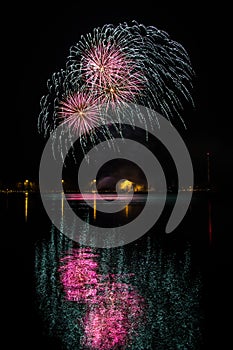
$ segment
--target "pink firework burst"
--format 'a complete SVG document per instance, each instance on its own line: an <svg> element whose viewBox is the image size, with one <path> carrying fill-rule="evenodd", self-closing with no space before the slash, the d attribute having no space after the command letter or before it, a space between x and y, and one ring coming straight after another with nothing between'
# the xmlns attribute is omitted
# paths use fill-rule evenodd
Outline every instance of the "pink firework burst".
<svg viewBox="0 0 233 350"><path fill-rule="evenodd" d="M101 43L85 52L83 56L81 68L83 74L87 85L98 97L103 104L112 104L113 106L117 103L128 102L132 102L136 96L140 93L144 85L144 75L137 69L135 64L131 60L127 58L120 48L115 45L109 43L105 44Z"/></svg>
<svg viewBox="0 0 233 350"><path fill-rule="evenodd" d="M62 123L69 126L68 127L80 137L81 136L89 133L92 129L101 125L101 120L99 111L98 100L86 92L78 92L68 96L65 100L60 101L59 105L58 116L62 119Z"/></svg>

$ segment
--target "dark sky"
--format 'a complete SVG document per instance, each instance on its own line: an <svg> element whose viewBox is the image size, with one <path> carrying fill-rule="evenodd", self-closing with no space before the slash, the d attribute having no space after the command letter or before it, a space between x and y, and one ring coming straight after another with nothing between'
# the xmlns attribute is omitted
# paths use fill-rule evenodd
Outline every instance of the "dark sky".
<svg viewBox="0 0 233 350"><path fill-rule="evenodd" d="M230 181L230 169L232 162L230 147L230 128L227 116L221 114L218 103L220 99L224 98L219 84L222 67L218 64L222 51L218 49L221 44L218 23L221 14L218 8L213 8L205 10L200 6L188 4L187 7L152 6L143 1L139 7L135 4L130 8L109 3L109 7L100 3L95 7L89 3L81 6L79 2L75 5L58 5L53 8L40 4L33 4L32 8L21 5L6 8L1 15L7 20L2 30L3 36L3 43L2 86L4 91L2 95L1 151L1 168L0 179L4 182L37 177L41 153L45 142L37 130L37 122L40 98L47 93L46 84L52 73L63 68L71 46L79 40L80 35L91 31L95 27L110 23L115 24L125 21L129 22L134 19L146 25L151 25L168 32L173 39L181 43L189 53L196 75L193 95L196 105L195 110L186 110L186 119L187 131L181 131L191 155L196 175L202 180L205 173L207 150L211 155L212 177L215 185L225 187Z"/></svg>

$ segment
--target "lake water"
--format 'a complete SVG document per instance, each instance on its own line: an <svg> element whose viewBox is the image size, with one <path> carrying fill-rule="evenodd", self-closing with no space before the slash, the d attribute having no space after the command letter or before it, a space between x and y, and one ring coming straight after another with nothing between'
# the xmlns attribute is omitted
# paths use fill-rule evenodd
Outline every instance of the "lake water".
<svg viewBox="0 0 233 350"><path fill-rule="evenodd" d="M229 227L225 218L231 215L229 206L216 194L195 193L185 218L172 234L165 234L164 230L175 199L175 194L168 195L166 206L161 216L152 229L140 238L126 245L113 248L95 248L81 245L67 237L51 224L43 206L39 194L9 193L1 193L0 205L4 230L7 235L7 244L2 247L4 260L3 269L6 276L3 289L10 295L10 304L14 306L9 327L13 335L25 346L29 343L31 349L37 348L46 349L132 349L143 350L206 349L214 343L223 346L228 334L226 317L230 296L228 281L232 255L231 250ZM118 214L106 217L94 208L90 208L77 194L69 194L68 199L71 207L84 221L79 231L85 236L89 223L109 227L116 225L123 225L138 215L143 208L145 196L141 195ZM59 204L62 212L62 196L50 195L53 201Z"/></svg>

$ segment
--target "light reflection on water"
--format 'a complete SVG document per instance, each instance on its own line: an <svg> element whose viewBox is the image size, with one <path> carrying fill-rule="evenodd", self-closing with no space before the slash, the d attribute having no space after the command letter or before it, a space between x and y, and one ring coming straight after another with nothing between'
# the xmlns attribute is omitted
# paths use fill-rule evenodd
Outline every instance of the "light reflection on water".
<svg viewBox="0 0 233 350"><path fill-rule="evenodd" d="M24 210L25 216L25 222L27 222L28 214L28 192L25 192L25 212Z"/></svg>
<svg viewBox="0 0 233 350"><path fill-rule="evenodd" d="M92 248L81 248L69 250L65 256L60 259L61 264L59 271L61 274L60 278L64 289L66 300L85 304L87 309L86 313L82 321L84 335L81 344L91 349L107 350L119 346L124 346L130 342L133 334L138 327L143 319L144 311L144 301L135 288L128 283L123 282L124 278L129 277L121 274L114 274L102 275L98 273L98 260L99 254L94 254Z"/></svg>
<svg viewBox="0 0 233 350"><path fill-rule="evenodd" d="M57 336L65 349L118 349L157 350L191 349L195 350L201 348L202 336L202 314L200 297L202 288L201 272L192 269L192 250L187 240L180 249L172 248L166 249L159 241L154 239L153 235L146 235L139 240L128 245L116 248L95 249L87 247L82 247L62 234L52 224L49 238L37 241L35 255L36 306L42 315L46 333L52 337ZM80 202L82 209L83 223L80 230L84 236L88 231L88 222L97 214L89 211L84 203ZM84 289L77 274L82 271L81 267L87 266L80 255L85 254L92 266L81 278L88 278L88 273L93 276ZM130 206L121 213L126 217L132 215L134 207Z"/></svg>

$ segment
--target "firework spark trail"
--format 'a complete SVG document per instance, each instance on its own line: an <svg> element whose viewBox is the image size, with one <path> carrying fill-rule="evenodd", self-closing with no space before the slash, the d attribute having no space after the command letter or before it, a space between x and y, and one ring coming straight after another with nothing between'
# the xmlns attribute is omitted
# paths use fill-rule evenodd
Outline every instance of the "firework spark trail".
<svg viewBox="0 0 233 350"><path fill-rule="evenodd" d="M86 303L87 307L87 311L82 321L84 332L82 344L93 350L109 350L117 346L124 346L132 337L135 333L144 314L143 308L144 304L144 300L138 293L134 287L127 283L123 283L118 281L122 276L113 274L105 276L97 274L98 263L94 259L98 257L98 254L94 254L90 248L80 248L78 249L73 249L65 256L60 259L61 265L59 269L61 282L64 288L66 299L69 301L74 301L80 303Z"/></svg>
<svg viewBox="0 0 233 350"><path fill-rule="evenodd" d="M181 111L183 104L186 100L193 103L191 95L193 71L189 57L182 45L171 39L168 33L151 26L147 27L134 21L130 24L122 23L116 26L108 25L94 29L92 33L82 35L79 41L71 47L65 68L54 74L48 81L48 94L41 98L41 110L38 122L39 129L46 137L55 130L58 125L63 124L65 130L70 127L79 137L84 150L86 143L90 140L94 144L98 143L99 137L97 133L92 133L93 128L99 127L106 140L112 137L112 131L108 128L112 121L104 119L108 114L108 108L121 109L125 104L132 103L149 107L169 119L173 119L177 115L182 119ZM86 113L80 117L79 99L86 97L85 106ZM123 124L128 122L129 117L119 113L119 123ZM96 112L104 107L105 115ZM121 134L121 129L115 126L115 130ZM149 121L156 124L156 120ZM129 122L134 125L133 119ZM88 140L89 133L92 135Z"/></svg>

